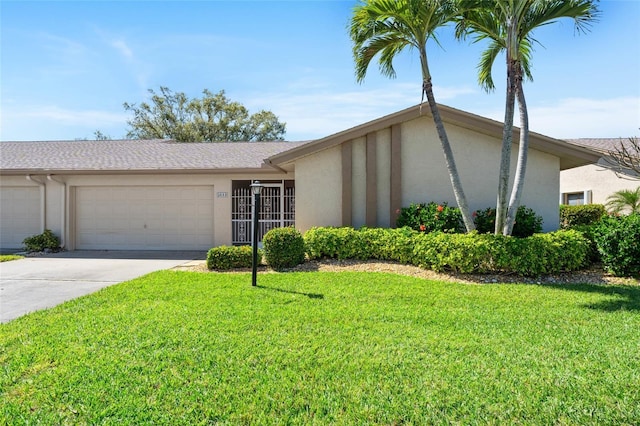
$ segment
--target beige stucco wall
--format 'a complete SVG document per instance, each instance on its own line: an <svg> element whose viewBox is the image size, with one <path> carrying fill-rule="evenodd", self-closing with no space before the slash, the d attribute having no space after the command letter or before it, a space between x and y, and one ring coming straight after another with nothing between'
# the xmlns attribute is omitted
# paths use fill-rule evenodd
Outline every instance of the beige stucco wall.
<svg viewBox="0 0 640 426"><path fill-rule="evenodd" d="M401 155L402 205L433 201L456 205L440 142L430 117L422 117L401 124ZM298 224L302 231L312 226L340 226L341 216L341 147L334 147L295 161L296 175ZM501 145L502 140L447 123L446 127L471 211L495 206ZM559 158L530 148L522 203L542 215L544 220L543 229L548 231L558 229L559 167ZM376 133L377 205L378 226L390 226L390 129L384 129ZM366 138L362 137L352 141L353 147L352 170L352 226L357 227L366 224ZM518 145L514 145L512 155L512 177L515 172ZM314 193L314 197L307 196L308 192Z"/></svg>
<svg viewBox="0 0 640 426"><path fill-rule="evenodd" d="M598 204L606 204L607 198L615 192L623 189L634 190L640 186L640 179L624 179L619 177L612 171L601 166L593 164L562 171L560 174L560 194L591 191L591 203Z"/></svg>
<svg viewBox="0 0 640 426"><path fill-rule="evenodd" d="M337 146L315 154L315 155L302 158L296 161L296 171L295 175L296 185L296 227L303 232L314 226L340 226L342 221L341 199L342 195L341 160L341 147Z"/></svg>
<svg viewBox="0 0 640 426"><path fill-rule="evenodd" d="M403 205L407 205L413 202L445 201L452 206L456 204L440 141L431 122L424 119L416 119L402 125ZM446 123L446 128L460 177L471 211L496 206L498 175L502 140ZM559 158L533 149L529 149L526 179L521 203L533 209L544 218L543 229L547 231L557 229L559 224L557 198L558 200ZM511 158L511 174L512 182L515 172L518 146L514 143Z"/></svg>
<svg viewBox="0 0 640 426"><path fill-rule="evenodd" d="M74 217L74 196L75 188L86 186L185 186L200 185L213 186L214 194L214 245L230 245L232 240L231 231L231 204L232 180L283 180L294 179L293 173L272 173L232 174L166 174L144 175L137 174L107 175L55 175L52 180L47 179L47 175L38 175L33 178L45 183L46 193L45 202L43 208L46 213L44 227L50 229L57 235L62 237L67 248L73 249L75 240ZM27 181L25 176L2 176L0 186L35 186L36 184Z"/></svg>

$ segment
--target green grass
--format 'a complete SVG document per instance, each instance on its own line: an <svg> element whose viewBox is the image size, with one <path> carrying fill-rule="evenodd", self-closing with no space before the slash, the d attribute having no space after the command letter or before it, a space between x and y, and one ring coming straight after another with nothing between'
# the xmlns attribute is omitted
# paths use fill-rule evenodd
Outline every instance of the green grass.
<svg viewBox="0 0 640 426"><path fill-rule="evenodd" d="M118 285L49 310L35 313L0 326L0 424L260 424L640 424L640 288L621 286L468 285L430 281L389 274L345 273L306 273L260 274L257 288L250 287L250 274L210 274L164 271Z"/></svg>
<svg viewBox="0 0 640 426"><path fill-rule="evenodd" d="M17 255L0 255L0 263L9 261L18 260L23 258L23 256Z"/></svg>

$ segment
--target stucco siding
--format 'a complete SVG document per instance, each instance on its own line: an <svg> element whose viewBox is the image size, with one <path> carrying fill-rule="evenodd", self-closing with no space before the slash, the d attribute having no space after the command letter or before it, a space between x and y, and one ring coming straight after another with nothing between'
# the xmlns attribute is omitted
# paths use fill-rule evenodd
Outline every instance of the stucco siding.
<svg viewBox="0 0 640 426"><path fill-rule="evenodd" d="M402 206L407 206L411 203L433 202L445 202L455 207L456 202L442 152L441 145L430 118L421 117L401 124L401 178ZM302 230L317 225L335 226L341 224L341 164L341 149L334 147L297 160L295 165L297 190L298 222ZM447 129L463 186L472 211L495 207L501 144L501 139L448 123ZM544 218L543 230L550 231L558 228L559 157L530 148L526 180L522 200L523 204L533 209ZM389 128L375 132L375 155L376 176L375 185L377 226L390 226L391 170L390 150L391 133ZM352 145L351 174L351 192L352 226L359 227L366 224L367 212L367 137L360 137L347 142ZM516 170L518 144L513 144L511 167L512 180ZM306 195L309 191L315 195L312 199Z"/></svg>
<svg viewBox="0 0 640 426"><path fill-rule="evenodd" d="M587 191L591 191L591 202L595 204L606 204L608 197L617 191L625 189L634 190L640 186L640 180L618 178L614 172L599 165L593 164L562 171L560 174L560 193L575 193Z"/></svg>
<svg viewBox="0 0 640 426"><path fill-rule="evenodd" d="M303 232L314 226L342 226L341 193L342 184L341 157L341 150L339 146L318 153L312 156L299 159L296 163L296 228Z"/></svg>

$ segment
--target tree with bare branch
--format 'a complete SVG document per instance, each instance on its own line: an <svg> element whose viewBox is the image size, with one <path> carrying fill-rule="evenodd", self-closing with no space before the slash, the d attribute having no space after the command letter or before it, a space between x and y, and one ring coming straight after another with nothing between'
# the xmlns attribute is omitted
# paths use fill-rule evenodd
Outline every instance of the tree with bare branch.
<svg viewBox="0 0 640 426"><path fill-rule="evenodd" d="M629 179L640 180L640 139L637 137L630 137L625 140L621 138L619 142L610 150L606 152L605 160L618 177Z"/></svg>

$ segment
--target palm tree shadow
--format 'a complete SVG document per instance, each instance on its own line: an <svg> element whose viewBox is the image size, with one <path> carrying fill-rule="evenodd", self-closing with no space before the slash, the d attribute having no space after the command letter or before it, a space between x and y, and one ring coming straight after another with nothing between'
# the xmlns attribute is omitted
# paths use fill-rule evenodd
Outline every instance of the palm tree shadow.
<svg viewBox="0 0 640 426"><path fill-rule="evenodd" d="M607 285L581 284L562 285L558 284L544 284L544 286L567 291L576 291L588 293L598 293L605 296L611 297L596 303L592 303L583 305L585 308L607 312L626 311L640 311L640 287L629 285Z"/></svg>
<svg viewBox="0 0 640 426"><path fill-rule="evenodd" d="M324 295L322 294L312 293L300 292L291 290L287 290L278 288L268 287L260 285L257 285L256 287L268 290L285 293L302 295L307 297L311 299L324 299Z"/></svg>

